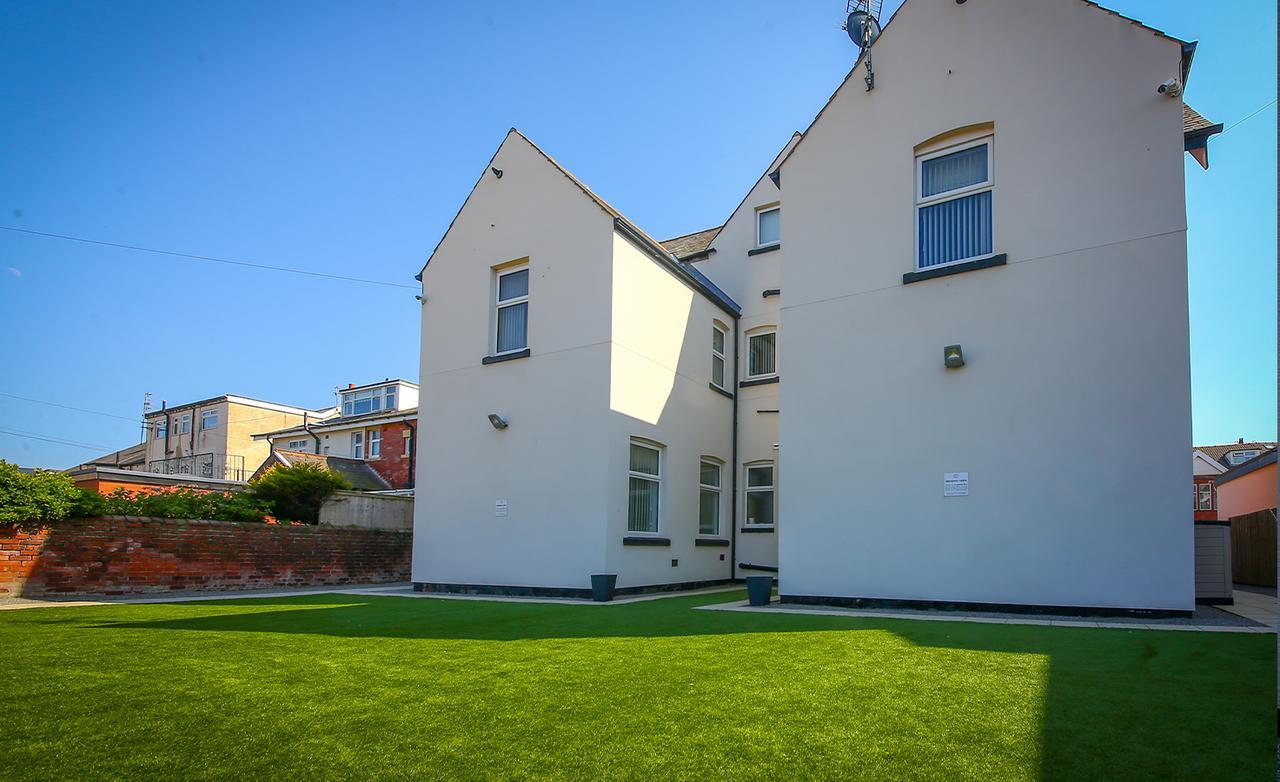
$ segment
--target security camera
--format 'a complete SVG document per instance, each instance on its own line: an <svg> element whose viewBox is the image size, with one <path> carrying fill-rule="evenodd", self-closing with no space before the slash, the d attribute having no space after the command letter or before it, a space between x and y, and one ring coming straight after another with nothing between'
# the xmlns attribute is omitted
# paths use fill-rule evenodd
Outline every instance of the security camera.
<svg viewBox="0 0 1280 782"><path fill-rule="evenodd" d="M1181 93L1181 86L1176 79L1169 79L1158 86L1157 93L1172 98L1178 97Z"/></svg>

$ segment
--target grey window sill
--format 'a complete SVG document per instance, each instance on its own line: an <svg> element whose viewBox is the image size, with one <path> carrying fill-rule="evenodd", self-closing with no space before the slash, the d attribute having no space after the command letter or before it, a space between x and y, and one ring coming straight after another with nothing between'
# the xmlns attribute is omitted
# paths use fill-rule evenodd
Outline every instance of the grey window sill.
<svg viewBox="0 0 1280 782"><path fill-rule="evenodd" d="M485 356L482 360L482 364L486 365L524 358L530 357L530 350L527 348L520 351L496 355Z"/></svg>
<svg viewBox="0 0 1280 782"><path fill-rule="evenodd" d="M709 388L714 391L732 400L734 395L730 392L718 386L713 383L709 383Z"/></svg>
<svg viewBox="0 0 1280 782"><path fill-rule="evenodd" d="M730 545L730 543L727 539L715 538L697 538L695 541L695 546L704 547L726 547Z"/></svg>
<svg viewBox="0 0 1280 782"><path fill-rule="evenodd" d="M739 531L742 533L773 533L777 530L774 525L759 525L755 526L742 526Z"/></svg>
<svg viewBox="0 0 1280 782"><path fill-rule="evenodd" d="M755 248L747 251L748 256L754 256L779 250L782 248L780 242L771 245Z"/></svg>
<svg viewBox="0 0 1280 782"><path fill-rule="evenodd" d="M989 258L903 274L903 285L982 269L1005 265L1007 261L1007 255L1002 253Z"/></svg>
<svg viewBox="0 0 1280 782"><path fill-rule="evenodd" d="M739 382L739 388L743 388L755 386L779 383L780 381L780 376L773 376L765 378L745 380Z"/></svg>
<svg viewBox="0 0 1280 782"><path fill-rule="evenodd" d="M670 546L671 542L669 538L653 536L629 536L623 537L623 546Z"/></svg>

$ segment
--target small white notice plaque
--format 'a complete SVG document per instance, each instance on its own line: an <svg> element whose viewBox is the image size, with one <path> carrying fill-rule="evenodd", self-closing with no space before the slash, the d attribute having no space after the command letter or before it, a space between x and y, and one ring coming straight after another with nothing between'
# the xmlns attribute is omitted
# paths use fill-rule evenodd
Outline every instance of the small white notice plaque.
<svg viewBox="0 0 1280 782"><path fill-rule="evenodd" d="M508 501L505 499L495 500L494 511L496 517L508 517Z"/></svg>
<svg viewBox="0 0 1280 782"><path fill-rule="evenodd" d="M966 472L955 472L953 473L944 473L944 496L969 496L969 474Z"/></svg>

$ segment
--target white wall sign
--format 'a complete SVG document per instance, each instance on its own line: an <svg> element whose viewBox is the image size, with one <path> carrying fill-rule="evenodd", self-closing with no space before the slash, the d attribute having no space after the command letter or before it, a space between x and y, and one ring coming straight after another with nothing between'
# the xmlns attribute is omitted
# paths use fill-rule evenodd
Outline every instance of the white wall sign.
<svg viewBox="0 0 1280 782"><path fill-rule="evenodd" d="M496 517L508 517L508 501L505 499L499 499L495 500L494 509L494 513Z"/></svg>
<svg viewBox="0 0 1280 782"><path fill-rule="evenodd" d="M956 472L954 473L944 473L944 496L969 496L969 474L966 472Z"/></svg>

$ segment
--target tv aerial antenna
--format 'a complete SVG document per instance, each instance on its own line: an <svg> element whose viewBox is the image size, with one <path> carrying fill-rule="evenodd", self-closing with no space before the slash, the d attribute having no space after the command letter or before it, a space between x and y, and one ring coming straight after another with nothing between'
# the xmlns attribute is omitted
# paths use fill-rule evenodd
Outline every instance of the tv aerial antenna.
<svg viewBox="0 0 1280 782"><path fill-rule="evenodd" d="M846 20L843 28L865 56L864 61L865 73L864 80L867 92L874 89L874 73L872 63L871 48L881 32L880 17L884 0L846 0Z"/></svg>

